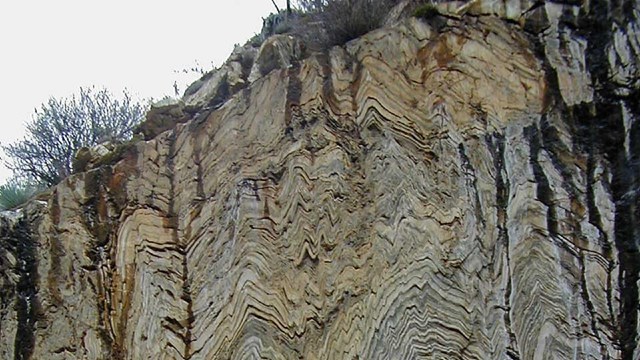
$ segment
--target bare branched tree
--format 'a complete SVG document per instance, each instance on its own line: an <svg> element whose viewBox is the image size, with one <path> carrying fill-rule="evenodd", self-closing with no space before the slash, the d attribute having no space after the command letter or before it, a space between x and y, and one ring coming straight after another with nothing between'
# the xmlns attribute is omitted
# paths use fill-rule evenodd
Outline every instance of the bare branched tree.
<svg viewBox="0 0 640 360"><path fill-rule="evenodd" d="M107 89L80 88L80 93L69 98L58 99L52 98L36 110L32 121L27 124L27 134L24 139L12 144L2 147L9 158L5 165L17 175L51 187L71 174L73 158L78 149L84 146L92 146L107 141L122 141L131 137L133 129L142 119L146 110L146 106L134 101L126 90L120 99L115 98Z"/></svg>

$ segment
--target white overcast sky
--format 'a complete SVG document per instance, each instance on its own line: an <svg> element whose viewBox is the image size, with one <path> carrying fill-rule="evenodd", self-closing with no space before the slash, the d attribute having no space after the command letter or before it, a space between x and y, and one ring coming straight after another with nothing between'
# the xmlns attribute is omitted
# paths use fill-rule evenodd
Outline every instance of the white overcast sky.
<svg viewBox="0 0 640 360"><path fill-rule="evenodd" d="M262 19L275 10L271 0L248 0L216 1L184 0L177 1L149 0L1 0L0 6L0 143L6 144L22 138L24 134L24 123L31 120L34 110L51 97L65 97L77 92L79 88L93 85L106 88L117 95L125 88L141 98L160 98L166 95L173 95L173 82L194 81L198 76L193 74L187 79L174 71L192 67L196 62L205 67L223 64L236 43L243 43L261 29ZM11 175L4 165L0 165L0 185ZM286 0L275 0L279 7L283 7Z"/></svg>

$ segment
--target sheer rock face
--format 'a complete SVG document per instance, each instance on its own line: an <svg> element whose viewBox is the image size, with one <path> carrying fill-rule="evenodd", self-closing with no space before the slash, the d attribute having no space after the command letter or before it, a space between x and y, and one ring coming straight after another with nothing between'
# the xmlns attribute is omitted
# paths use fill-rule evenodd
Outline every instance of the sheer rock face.
<svg viewBox="0 0 640 360"><path fill-rule="evenodd" d="M0 351L6 359L404 359L427 358L500 359L634 359L640 356L638 341L638 216L639 134L637 85L638 3L623 3L632 9L621 14L608 3L591 2L592 7L609 6L596 16L581 14L579 4L544 4L544 16L552 25L533 33L493 16L466 15L437 31L421 20L408 19L395 26L376 31L323 55L313 55L260 77L214 110L200 111L188 121L136 145L119 163L74 175L56 187L46 203L33 202L19 213L1 218ZM574 14L581 27L600 23L597 34L578 26L569 29L566 14Z"/></svg>

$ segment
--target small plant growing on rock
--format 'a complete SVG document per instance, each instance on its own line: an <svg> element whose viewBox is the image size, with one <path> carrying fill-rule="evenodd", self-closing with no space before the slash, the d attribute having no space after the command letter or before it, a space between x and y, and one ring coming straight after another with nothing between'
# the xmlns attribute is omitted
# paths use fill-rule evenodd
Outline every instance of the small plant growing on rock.
<svg viewBox="0 0 640 360"><path fill-rule="evenodd" d="M0 211L14 209L24 204L32 197L43 189L44 187L33 184L29 181L12 178L3 185L0 185Z"/></svg>
<svg viewBox="0 0 640 360"><path fill-rule="evenodd" d="M248 44L252 47L257 48L258 48L261 46L264 40L261 34L255 34L245 43Z"/></svg>
<svg viewBox="0 0 640 360"><path fill-rule="evenodd" d="M439 15L440 15L440 13L438 9L434 4L430 3L427 3L420 6L414 11L413 16L420 19L429 20Z"/></svg>

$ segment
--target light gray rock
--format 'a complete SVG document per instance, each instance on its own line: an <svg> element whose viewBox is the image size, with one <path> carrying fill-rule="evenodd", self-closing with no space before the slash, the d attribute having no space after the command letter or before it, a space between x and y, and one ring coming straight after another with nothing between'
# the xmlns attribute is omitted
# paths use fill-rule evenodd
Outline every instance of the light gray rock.
<svg viewBox="0 0 640 360"><path fill-rule="evenodd" d="M410 17L324 53L301 56L302 45L287 36L275 36L259 50L239 47L227 63L181 100L160 106L149 118L181 118L140 142L118 162L73 175L54 188L45 205L29 205L15 218L0 215L0 351L6 358L37 359L433 359L636 359L640 353L638 316L640 155L637 93L637 25L623 25L620 16L637 24L637 11L623 12L615 5L594 15L584 4L547 3L534 9L529 2L439 3L447 26L436 27ZM232 88L244 88L218 98L220 86ZM596 19L601 31L590 31Z"/></svg>

